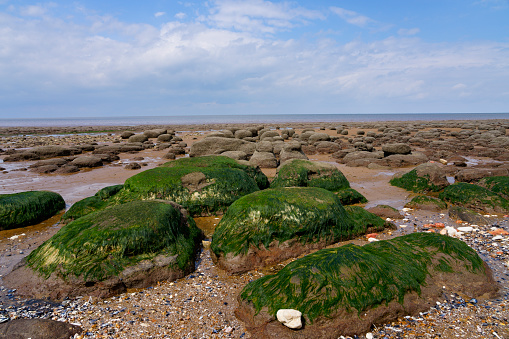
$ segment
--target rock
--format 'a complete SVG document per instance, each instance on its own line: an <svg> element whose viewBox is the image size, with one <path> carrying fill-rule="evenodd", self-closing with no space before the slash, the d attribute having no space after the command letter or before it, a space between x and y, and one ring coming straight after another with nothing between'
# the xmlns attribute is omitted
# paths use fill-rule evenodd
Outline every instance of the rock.
<svg viewBox="0 0 509 339"><path fill-rule="evenodd" d="M11 339L23 339L27 338L40 339L69 339L82 332L82 327L64 322L63 322L46 319L36 319L18 319L12 320L6 323L0 324L0 338Z"/></svg>
<svg viewBox="0 0 509 339"><path fill-rule="evenodd" d="M322 338L337 338L343 335L360 335L367 332L375 325L388 323L406 315L413 316L426 311L443 299L444 292L466 294L469 298L490 297L497 295L498 288L491 271L474 250L460 240L435 234L415 233L389 240L372 242L363 246L350 244L335 248L323 249L289 263L276 274L266 275L246 285L238 298L239 305L234 314L244 322L248 330L254 338ZM282 325L276 318L277 311L284 308L301 310L305 326L297 332Z"/></svg>
<svg viewBox="0 0 509 339"><path fill-rule="evenodd" d="M250 165L253 166L263 168L277 168L277 160L274 154L270 152L263 152L255 151L253 155L251 157L249 161Z"/></svg>
<svg viewBox="0 0 509 339"><path fill-rule="evenodd" d="M330 136L328 134L324 133L313 133L309 136L308 141L310 144L314 144L321 141L328 141L330 140Z"/></svg>
<svg viewBox="0 0 509 339"><path fill-rule="evenodd" d="M278 170L278 172L271 184L271 188L282 187L318 187L326 189L333 192L336 192L343 189L350 188L350 184L344 175L340 172L336 166L323 162L316 162L306 160L294 159L285 162Z"/></svg>
<svg viewBox="0 0 509 339"><path fill-rule="evenodd" d="M136 170L141 169L141 165L140 164L136 162L133 162L128 164L123 168L130 170Z"/></svg>
<svg viewBox="0 0 509 339"><path fill-rule="evenodd" d="M61 195L55 192L43 191L29 191L12 194L0 194L0 230L16 228L36 224L53 216L65 208L65 202Z"/></svg>
<svg viewBox="0 0 509 339"><path fill-rule="evenodd" d="M288 148L284 147L283 148L280 153L279 157L280 161L280 165L283 165L290 160L295 159L308 160L308 157L300 150L289 150Z"/></svg>
<svg viewBox="0 0 509 339"><path fill-rule="evenodd" d="M38 155L32 152L28 151L23 151L25 152L21 152L15 153L7 156L2 160L5 162L17 162L21 161L38 160L42 158Z"/></svg>
<svg viewBox="0 0 509 339"><path fill-rule="evenodd" d="M363 234L366 233L371 233L381 231L386 228L395 230L397 228L393 223L389 222L359 206L345 206L345 209L351 220L353 225Z"/></svg>
<svg viewBox="0 0 509 339"><path fill-rule="evenodd" d="M439 194L439 198L452 204L464 207L482 213L488 212L489 213L507 213L509 210L509 201L501 196L480 186L466 183L457 183L445 188L443 192Z"/></svg>
<svg viewBox="0 0 509 339"><path fill-rule="evenodd" d="M240 151L228 151L221 153L221 156L226 156L235 160L246 160L248 159L248 155L244 152Z"/></svg>
<svg viewBox="0 0 509 339"><path fill-rule="evenodd" d="M381 159L383 156L383 154L379 152L356 151L355 151L345 154L342 159L342 163L347 163L360 159Z"/></svg>
<svg viewBox="0 0 509 339"><path fill-rule="evenodd" d="M29 166L29 168L34 168L46 166L50 165L59 167L67 164L68 162L68 160L61 158L56 158L52 159L49 159L38 161L35 163Z"/></svg>
<svg viewBox="0 0 509 339"><path fill-rule="evenodd" d="M157 142L162 143L170 142L173 138L173 135L171 134L160 134L157 138Z"/></svg>
<svg viewBox="0 0 509 339"><path fill-rule="evenodd" d="M172 202L152 201L136 201L108 208L82 217L64 226L51 238L31 253L22 264L4 277L4 283L15 288L20 295L57 300L67 297L90 295L104 298L124 292L129 288L145 288L163 280L174 280L182 277L194 270L196 250L201 242L202 234L193 221L182 207Z"/></svg>
<svg viewBox="0 0 509 339"><path fill-rule="evenodd" d="M367 209L367 211L385 219L387 218L394 219L402 219L403 217L399 211L395 208L387 205L377 205L377 206Z"/></svg>
<svg viewBox="0 0 509 339"><path fill-rule="evenodd" d="M328 141L320 141L315 144L316 150L318 153L323 154L331 154L336 152L340 150L341 146L337 143Z"/></svg>
<svg viewBox="0 0 509 339"><path fill-rule="evenodd" d="M30 149L30 152L37 154L41 159L54 157L61 156L68 156L82 153L80 149L72 147L68 147L53 145L49 146L41 146Z"/></svg>
<svg viewBox="0 0 509 339"><path fill-rule="evenodd" d="M354 189L350 188L345 188L340 190L335 192L335 193L338 197L340 200L342 205L350 205L362 203L366 203L368 200L360 193Z"/></svg>
<svg viewBox="0 0 509 339"><path fill-rule="evenodd" d="M214 154L220 154L226 151L242 151L251 156L255 152L256 145L255 143L239 139L232 138L212 137L208 137L196 142L192 145L189 153L190 157L195 157Z"/></svg>
<svg viewBox="0 0 509 339"><path fill-rule="evenodd" d="M59 167L55 165L46 165L42 166L39 166L31 169L32 172L43 174L47 174L52 173L59 169Z"/></svg>
<svg viewBox="0 0 509 339"><path fill-rule="evenodd" d="M450 218L467 222L471 224L482 225L490 225L491 221L487 218L476 212L467 208L458 206L454 206L449 209L448 214Z"/></svg>
<svg viewBox="0 0 509 339"><path fill-rule="evenodd" d="M273 143L269 141L260 141L260 142L256 144L256 151L261 152L273 152Z"/></svg>
<svg viewBox="0 0 509 339"><path fill-rule="evenodd" d="M455 175L455 180L458 182L467 182L469 183L476 182L486 177L499 176L508 176L509 172L507 169L499 168L488 169L480 168L468 168L460 171Z"/></svg>
<svg viewBox="0 0 509 339"><path fill-rule="evenodd" d="M56 170L54 173L57 174L67 174L79 172L79 168L77 166L71 165L64 165Z"/></svg>
<svg viewBox="0 0 509 339"><path fill-rule="evenodd" d="M146 135L142 134L137 134L129 137L128 141L131 143L142 143L148 141L149 138Z"/></svg>
<svg viewBox="0 0 509 339"><path fill-rule="evenodd" d="M80 156L82 157L78 157L71 162L71 164L79 168L85 167L89 167L91 168L95 167L99 167L103 165L103 163L100 157L94 156Z"/></svg>
<svg viewBox="0 0 509 339"><path fill-rule="evenodd" d="M404 155L409 154L411 153L411 149L409 145L408 144L400 143L395 143L391 144L384 144L382 147L382 151L384 152L384 156L386 157L395 154L400 154Z"/></svg>
<svg viewBox="0 0 509 339"><path fill-rule="evenodd" d="M121 133L120 136L123 139L130 139L128 138L132 136L135 135L135 133L131 131L125 131Z"/></svg>
<svg viewBox="0 0 509 339"><path fill-rule="evenodd" d="M407 208L434 211L439 211L447 209L447 204L443 201L439 199L428 196L420 195L412 198L413 199L404 206Z"/></svg>
<svg viewBox="0 0 509 339"><path fill-rule="evenodd" d="M297 310L289 309L279 309L276 314L277 320L287 327L291 329L301 329L302 327L302 320L301 322L302 313Z"/></svg>
<svg viewBox="0 0 509 339"><path fill-rule="evenodd" d="M443 169L441 164L429 162L418 166L409 172L402 175L395 175L390 181L391 185L403 188L407 190L419 193L432 192L436 192L441 190L449 185L445 172Z"/></svg>
<svg viewBox="0 0 509 339"><path fill-rule="evenodd" d="M491 177L484 178L479 181L478 185L485 188L489 189L491 191L500 195L505 199L509 199L509 176L495 176Z"/></svg>
<svg viewBox="0 0 509 339"><path fill-rule="evenodd" d="M217 226L212 239L211 250L212 259L221 268L231 273L247 271L256 268L267 266L309 252L313 249L322 248L341 239L347 239L365 231L358 227L350 219L336 196L332 193L320 188L310 187L285 187L265 190L247 195L233 203L228 209Z"/></svg>
<svg viewBox="0 0 509 339"><path fill-rule="evenodd" d="M142 133L148 138L158 138L159 136L167 133L167 130L165 129L153 129L151 130L146 130Z"/></svg>
<svg viewBox="0 0 509 339"><path fill-rule="evenodd" d="M251 131L247 130L237 130L234 135L236 139L243 139L247 137L253 137L253 133Z"/></svg>

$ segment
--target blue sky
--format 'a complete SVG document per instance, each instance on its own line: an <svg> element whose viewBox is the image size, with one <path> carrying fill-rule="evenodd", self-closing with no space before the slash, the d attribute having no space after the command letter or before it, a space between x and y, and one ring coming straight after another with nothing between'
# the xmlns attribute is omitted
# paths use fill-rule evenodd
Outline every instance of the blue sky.
<svg viewBox="0 0 509 339"><path fill-rule="evenodd" d="M289 114L489 112L509 112L509 0L306 1L222 0L196 1L62 1L40 2L0 0L0 118L28 118L161 115L218 114Z"/></svg>

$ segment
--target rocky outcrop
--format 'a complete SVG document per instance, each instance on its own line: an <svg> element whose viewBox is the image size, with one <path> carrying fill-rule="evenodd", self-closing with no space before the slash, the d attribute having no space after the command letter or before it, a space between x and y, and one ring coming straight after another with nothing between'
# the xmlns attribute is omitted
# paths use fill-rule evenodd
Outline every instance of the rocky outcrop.
<svg viewBox="0 0 509 339"><path fill-rule="evenodd" d="M375 242L362 246L350 244L336 248L324 249L292 262L274 275L267 275L246 285L238 298L239 305L234 314L243 321L254 338L334 338L361 335L369 331L372 326L390 322L407 315L412 316L428 310L438 301L443 300L443 294L460 293L472 298L495 297L498 288L491 271L474 250L458 239L434 234L416 233L389 240ZM302 312L303 327L298 330L288 328L275 319L279 309L293 309Z"/></svg>

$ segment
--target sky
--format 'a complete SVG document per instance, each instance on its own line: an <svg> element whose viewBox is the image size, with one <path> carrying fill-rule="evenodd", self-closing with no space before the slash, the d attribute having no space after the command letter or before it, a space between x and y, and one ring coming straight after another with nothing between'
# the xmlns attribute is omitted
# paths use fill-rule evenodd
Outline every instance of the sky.
<svg viewBox="0 0 509 339"><path fill-rule="evenodd" d="M380 0L291 1L235 0L183 1L152 0L136 1L114 0L34 2L30 1L0 0L0 118L57 118L119 116L152 116L230 114L240 115L281 114L404 113L482 113L509 112L509 0Z"/></svg>

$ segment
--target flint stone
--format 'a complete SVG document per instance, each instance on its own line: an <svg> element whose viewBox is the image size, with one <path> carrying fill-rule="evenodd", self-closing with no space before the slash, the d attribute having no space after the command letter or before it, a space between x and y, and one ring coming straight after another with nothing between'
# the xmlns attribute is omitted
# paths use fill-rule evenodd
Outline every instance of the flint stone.
<svg viewBox="0 0 509 339"><path fill-rule="evenodd" d="M280 309L279 311L278 309L276 316L279 322L280 322L287 327L293 329L298 329L302 328L302 322L301 320L302 314L300 311L292 309Z"/></svg>

